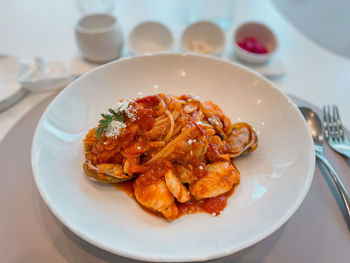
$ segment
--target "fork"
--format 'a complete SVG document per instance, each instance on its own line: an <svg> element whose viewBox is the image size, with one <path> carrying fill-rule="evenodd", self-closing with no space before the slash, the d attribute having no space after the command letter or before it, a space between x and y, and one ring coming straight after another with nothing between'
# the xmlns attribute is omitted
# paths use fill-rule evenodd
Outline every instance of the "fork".
<svg viewBox="0 0 350 263"><path fill-rule="evenodd" d="M327 140L329 145L337 152L350 158L350 144L348 140L344 131L343 126L340 119L338 108L336 105L328 105L323 107L324 123L323 121L324 129L324 135ZM332 113L330 112L332 107Z"/></svg>

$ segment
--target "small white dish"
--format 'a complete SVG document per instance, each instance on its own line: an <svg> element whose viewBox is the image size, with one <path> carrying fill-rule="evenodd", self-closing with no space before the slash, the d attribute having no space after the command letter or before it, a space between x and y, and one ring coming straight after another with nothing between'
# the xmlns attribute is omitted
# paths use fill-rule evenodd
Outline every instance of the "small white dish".
<svg viewBox="0 0 350 263"><path fill-rule="evenodd" d="M92 70L69 85L53 100L44 113L37 127L32 144L32 169L39 192L52 212L71 230L84 239L99 247L114 253L144 261L160 261L173 262L207 260L228 255L254 244L274 232L290 218L299 207L310 187L314 172L315 162L314 148L311 134L307 125L294 103L271 82L249 70L236 64L206 56L183 54L156 54L126 58L116 61ZM144 96L156 93L175 94L194 94L199 96L202 101L211 100L218 104L233 122L246 121L254 127L258 136L259 147L250 155L234 160L241 173L241 182L235 191L221 217L215 217L202 213L182 217L170 223L164 219L145 213L128 195L112 186L96 184L85 177L82 167L84 157L82 140L89 129L96 126L102 112L122 98L137 98L142 91Z"/></svg>
<svg viewBox="0 0 350 263"><path fill-rule="evenodd" d="M235 31L233 39L233 43L235 54L238 58L244 62L254 64L262 64L268 61L273 57L276 52L278 46L278 42L276 37L272 30L265 25L257 22L248 22L239 26ZM243 41L247 38L251 38L252 37L254 38L267 49L268 53L266 54L259 54L247 51L237 44Z"/></svg>
<svg viewBox="0 0 350 263"><path fill-rule="evenodd" d="M181 41L182 45L184 51L188 52L205 54L210 55L220 55L222 51L225 44L225 35L223 31L219 26L212 22L208 21L200 21L195 23L188 26L184 31L182 35Z"/></svg>
<svg viewBox="0 0 350 263"><path fill-rule="evenodd" d="M93 14L82 17L78 22L75 28L75 35L77 44L83 56L86 60L98 63L103 63L111 61L119 57L123 46L123 37L121 28L116 18L110 15L100 13L102 14Z"/></svg>
<svg viewBox="0 0 350 263"><path fill-rule="evenodd" d="M173 37L169 29L164 25L158 22L152 21L148 21L139 24L134 27L130 34L129 39L129 48L131 52L136 55L141 54L160 52L170 51L173 45L174 41Z"/></svg>

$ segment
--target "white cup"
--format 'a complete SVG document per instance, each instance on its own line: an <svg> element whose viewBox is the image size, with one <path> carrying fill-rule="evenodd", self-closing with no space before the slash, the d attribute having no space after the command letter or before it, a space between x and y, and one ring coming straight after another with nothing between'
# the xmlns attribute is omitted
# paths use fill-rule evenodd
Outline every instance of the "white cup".
<svg viewBox="0 0 350 263"><path fill-rule="evenodd" d="M82 55L85 59L93 62L102 63L114 60L120 56L121 50L123 46L123 37L121 29L115 17L110 15L100 13L102 14L92 14L82 17L78 22L75 28L75 35L77 44L81 51Z"/></svg>

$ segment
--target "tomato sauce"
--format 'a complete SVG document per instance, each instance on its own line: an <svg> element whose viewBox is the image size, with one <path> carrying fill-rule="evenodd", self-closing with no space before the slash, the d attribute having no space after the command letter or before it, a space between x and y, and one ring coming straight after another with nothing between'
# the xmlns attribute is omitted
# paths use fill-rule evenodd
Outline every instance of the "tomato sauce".
<svg viewBox="0 0 350 263"><path fill-rule="evenodd" d="M208 174L205 163L200 161L199 159L193 159L190 164L192 167L193 174L195 178L199 179L203 177Z"/></svg>
<svg viewBox="0 0 350 263"><path fill-rule="evenodd" d="M117 190L121 190L122 191L135 200L136 200L134 196L134 192L133 185L134 181L132 180L133 181L129 181L121 182L116 184L116 188Z"/></svg>
<svg viewBox="0 0 350 263"><path fill-rule="evenodd" d="M163 177L166 173L167 172L173 168L172 163L169 161L164 159L160 159L160 160L155 161L148 165L147 170L145 170L144 175L147 179L154 180L158 180Z"/></svg>
<svg viewBox="0 0 350 263"><path fill-rule="evenodd" d="M227 205L227 201L229 197L233 194L238 184L234 185L232 189L226 193L223 194L216 197L209 198L203 199L198 201L193 198L189 201L182 203L177 202L177 206L179 210L178 218L184 215L188 214L192 214L201 212L211 214L216 216L220 215L220 211L221 213Z"/></svg>

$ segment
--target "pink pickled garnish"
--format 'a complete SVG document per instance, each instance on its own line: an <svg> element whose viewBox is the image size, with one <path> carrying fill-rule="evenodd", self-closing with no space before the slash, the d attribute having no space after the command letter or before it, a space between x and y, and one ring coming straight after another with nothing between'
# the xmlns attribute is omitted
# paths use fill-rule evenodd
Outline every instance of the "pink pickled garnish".
<svg viewBox="0 0 350 263"><path fill-rule="evenodd" d="M242 42L238 42L238 45L243 49L250 52L258 54L267 54L268 52L267 50L256 38L252 37L246 37Z"/></svg>

